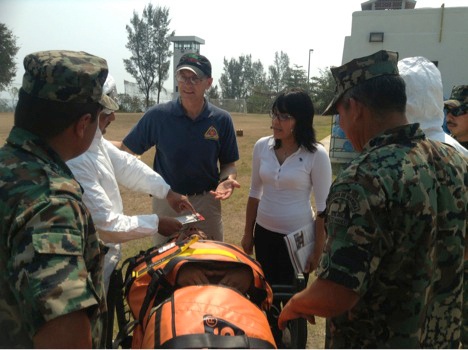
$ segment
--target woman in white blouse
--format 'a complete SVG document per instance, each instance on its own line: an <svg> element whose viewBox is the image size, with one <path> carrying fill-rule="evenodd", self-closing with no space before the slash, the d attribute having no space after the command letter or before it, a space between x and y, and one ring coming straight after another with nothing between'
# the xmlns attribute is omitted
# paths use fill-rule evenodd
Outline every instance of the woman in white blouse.
<svg viewBox="0 0 468 350"><path fill-rule="evenodd" d="M325 239L324 219L314 213L310 199L313 192L317 214L325 210L327 198L332 178L331 165L327 150L317 141L313 127L314 108L311 100L307 93L300 89L291 89L280 94L273 103L271 112L273 136L263 137L256 142L253 152L251 185L246 212L245 231L241 243L245 253L252 254L255 246L256 258L262 266L267 280L270 284L294 284L294 271L283 236L299 230L311 223L315 216L315 245L308 258L306 272L314 271L318 263Z"/></svg>

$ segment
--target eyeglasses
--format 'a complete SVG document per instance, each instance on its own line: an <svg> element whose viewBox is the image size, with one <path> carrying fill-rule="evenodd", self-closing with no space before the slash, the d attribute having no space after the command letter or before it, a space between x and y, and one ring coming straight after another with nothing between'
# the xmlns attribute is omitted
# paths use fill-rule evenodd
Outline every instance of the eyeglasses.
<svg viewBox="0 0 468 350"><path fill-rule="evenodd" d="M450 113L455 117L457 117L466 114L468 110L468 105L463 105L461 106L452 108L448 108L447 110L449 114Z"/></svg>
<svg viewBox="0 0 468 350"><path fill-rule="evenodd" d="M294 117L290 116L292 115L282 114L281 114L270 112L270 116L272 120L276 118L278 118L280 121L284 121L289 120Z"/></svg>
<svg viewBox="0 0 468 350"><path fill-rule="evenodd" d="M196 85L200 84L203 79L199 78L198 76L194 75L190 77L185 77L181 75L176 75L176 80L180 83L188 84L190 82L191 85Z"/></svg>

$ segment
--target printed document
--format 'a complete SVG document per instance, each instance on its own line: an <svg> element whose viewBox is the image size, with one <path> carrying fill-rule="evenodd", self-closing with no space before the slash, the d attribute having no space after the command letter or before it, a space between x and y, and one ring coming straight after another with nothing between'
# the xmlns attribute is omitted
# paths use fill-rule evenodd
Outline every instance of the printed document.
<svg viewBox="0 0 468 350"><path fill-rule="evenodd" d="M296 274L300 274L304 273L308 257L313 252L315 240L315 219L310 224L296 231L289 234L284 237L290 258Z"/></svg>

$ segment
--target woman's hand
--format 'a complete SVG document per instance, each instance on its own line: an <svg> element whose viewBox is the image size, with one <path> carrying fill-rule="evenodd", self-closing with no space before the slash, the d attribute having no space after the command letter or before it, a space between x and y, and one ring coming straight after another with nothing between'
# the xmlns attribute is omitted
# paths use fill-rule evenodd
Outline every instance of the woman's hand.
<svg viewBox="0 0 468 350"><path fill-rule="evenodd" d="M244 234L241 241L241 245L243 249L246 254L251 255L253 254L254 242L252 233L244 233Z"/></svg>

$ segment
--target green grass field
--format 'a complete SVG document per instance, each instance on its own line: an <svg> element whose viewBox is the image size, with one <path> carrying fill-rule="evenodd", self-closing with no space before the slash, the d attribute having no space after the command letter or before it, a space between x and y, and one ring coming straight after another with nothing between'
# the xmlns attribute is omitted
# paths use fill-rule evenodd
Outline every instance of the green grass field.
<svg viewBox="0 0 468 350"><path fill-rule="evenodd" d="M243 136L238 138L238 143L240 155L240 159L237 163L238 173L238 180L241 185L241 189L236 189L231 198L222 203L225 238L227 242L239 245L243 233L245 217L245 207L248 199L253 145L260 137L271 134L270 126L271 121L268 115L244 114L232 114L236 130L243 129ZM127 215L148 214L152 212L151 201L148 195L131 192L125 188L121 188L124 210ZM142 114L138 113L131 114L117 113L116 120L109 126L105 137L110 140L122 140L133 125L138 121ZM316 317L317 325L309 325L308 348L324 348L324 320ZM134 255L141 250L146 250L151 244L151 239L144 239L123 244L123 259ZM331 126L331 116L316 116L313 123L317 133L317 139L321 140L330 134ZM13 115L9 113L0 113L0 141L3 145L13 123ZM154 150L145 153L141 159L151 167L153 160Z"/></svg>

